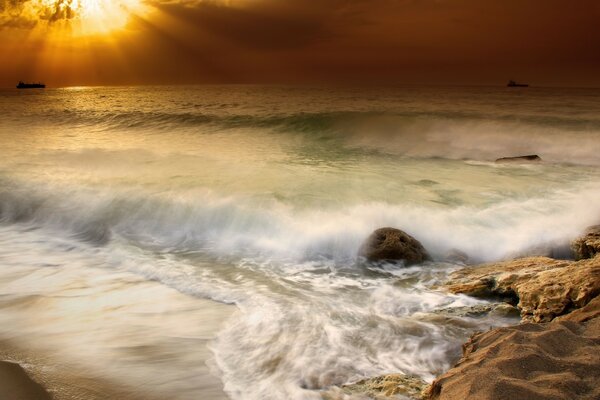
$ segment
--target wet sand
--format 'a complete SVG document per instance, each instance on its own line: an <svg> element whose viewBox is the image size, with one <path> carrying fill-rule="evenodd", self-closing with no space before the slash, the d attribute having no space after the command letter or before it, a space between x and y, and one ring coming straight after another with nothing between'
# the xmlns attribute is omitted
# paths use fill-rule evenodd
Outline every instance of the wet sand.
<svg viewBox="0 0 600 400"><path fill-rule="evenodd" d="M0 273L1 288L0 295L0 361L18 363L37 382L46 388L56 400L84 399L88 400L113 398L122 400L153 399L173 399L184 400L198 398L219 400L226 398L221 381L210 365L213 355L207 346L236 307L181 293L167 286L127 272L65 264L46 268L19 266L13 268L8 262ZM21 388L26 394L39 389L18 367L10 364L2 364L0 375L16 385L1 385L0 399L9 398L6 391ZM14 399L44 399L25 395Z"/></svg>
<svg viewBox="0 0 600 400"><path fill-rule="evenodd" d="M51 398L48 392L39 384L32 380L19 364L8 362L0 362L0 398L15 400L50 400Z"/></svg>
<svg viewBox="0 0 600 400"><path fill-rule="evenodd" d="M0 359L5 360L0 362L0 398L14 400L72 400L76 399L97 400L105 399L140 400L144 399L153 400L158 399L150 393L131 388L95 377L87 376L71 369L63 368L60 363L44 354L19 347L9 341L0 341Z"/></svg>

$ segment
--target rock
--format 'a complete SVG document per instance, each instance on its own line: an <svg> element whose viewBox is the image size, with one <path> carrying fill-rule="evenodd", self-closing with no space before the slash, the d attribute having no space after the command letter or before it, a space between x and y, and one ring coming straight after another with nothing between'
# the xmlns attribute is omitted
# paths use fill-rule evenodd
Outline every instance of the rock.
<svg viewBox="0 0 600 400"><path fill-rule="evenodd" d="M490 303L488 304L481 304L468 306L445 308L431 311L431 314L443 315L453 317L467 317L471 318L478 317L489 314L492 314L499 317L515 317L519 316L519 311L516 307L506 303Z"/></svg>
<svg viewBox="0 0 600 400"><path fill-rule="evenodd" d="M444 261L451 263L461 264L465 265L469 263L470 259L468 255L464 252L460 250L456 249L452 249L448 251L444 257Z"/></svg>
<svg viewBox="0 0 600 400"><path fill-rule="evenodd" d="M505 157L497 159L496 160L497 163L514 162L537 162L542 161L541 157L538 157L540 156L533 154L535 155L529 155L510 157Z"/></svg>
<svg viewBox="0 0 600 400"><path fill-rule="evenodd" d="M342 389L349 394L363 394L371 398L384 398L398 395L408 397L412 399L422 399L424 390L428 387L428 383L417 377L400 374L391 374L363 380L353 384L343 386Z"/></svg>
<svg viewBox="0 0 600 400"><path fill-rule="evenodd" d="M375 230L362 245L359 251L359 255L364 257L371 261L404 261L405 265L418 264L430 259L430 257L425 249L419 241L402 231L398 229L386 227Z"/></svg>
<svg viewBox="0 0 600 400"><path fill-rule="evenodd" d="M584 307L576 310L570 313L560 317L559 317L554 321L570 321L579 323L588 321L592 319L600 317L600 295L597 296Z"/></svg>
<svg viewBox="0 0 600 400"><path fill-rule="evenodd" d="M597 381L600 374L600 362L598 356L600 349L600 318L592 318L581 322L556 320L550 323L540 324L527 323L512 327L499 328L483 333L475 334L463 347L463 357L451 370L436 379L426 393L426 398L433 400L462 400L466 399L489 400L533 399L540 400L583 399L600 399L600 386ZM600 301L589 302L598 311ZM591 315L589 311L584 313L584 307L581 315Z"/></svg>
<svg viewBox="0 0 600 400"><path fill-rule="evenodd" d="M584 236L578 239L574 240L571 244L571 248L573 251L575 259L578 260L589 258L592 258L598 254L600 254L600 225L595 225L597 226L592 226L587 229Z"/></svg>
<svg viewBox="0 0 600 400"><path fill-rule="evenodd" d="M543 243L532 246L510 254L504 260L512 260L520 258L533 257L546 257L564 260L574 260L574 254L571 248L571 243L567 239L567 241Z"/></svg>
<svg viewBox="0 0 600 400"><path fill-rule="evenodd" d="M466 268L455 272L450 277L451 281L443 286L450 291L479 297L501 298L518 307L523 321L545 322L550 321L554 318L584 306L600 293L600 257L578 261L555 260L543 257L533 257Z"/></svg>
<svg viewBox="0 0 600 400"><path fill-rule="evenodd" d="M19 364L5 361L0 361L0 399L12 399L17 400L21 399L42 400L50 400L51 396L42 386L33 380Z"/></svg>

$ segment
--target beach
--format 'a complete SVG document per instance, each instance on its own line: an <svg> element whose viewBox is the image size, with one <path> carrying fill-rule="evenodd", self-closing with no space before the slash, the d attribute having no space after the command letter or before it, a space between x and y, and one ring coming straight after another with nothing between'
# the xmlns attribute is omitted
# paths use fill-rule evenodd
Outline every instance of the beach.
<svg viewBox="0 0 600 400"><path fill-rule="evenodd" d="M548 256L552 267L571 265L573 256L571 243L600 221L600 140L600 92L596 89L473 87L327 87L256 85L167 86L51 88L36 92L0 90L0 107L5 110L0 131L0 360L17 363L55 399L320 399L326 396L359 399L365 394L343 388L391 374L428 385L450 372L464 356L463 345L479 332L518 332L526 321L539 329L560 316L542 312L525 293L532 283L484 297L451 286L460 284L485 292L489 286L460 280L474 266L501 265L505 272L513 269L502 262ZM406 261L369 260L361 250L374 230L386 227L397 228L419 241L426 253ZM13 366L2 363L2 374L15 374L32 392L40 389ZM579 335L594 336L593 328L572 328ZM519 309L514 297L531 300ZM503 282L495 273L484 282ZM548 325L552 335L560 333L554 325Z"/></svg>
<svg viewBox="0 0 600 400"><path fill-rule="evenodd" d="M76 257L65 258L59 251L63 265L51 264L53 250L40 248L36 256L29 250L28 255L44 260L42 270L34 265L27 269L3 259L1 307L2 311L0 359L20 364L34 379L45 387L54 399L102 399L109 398L130 399L193 398L199 394L208 399L225 399L219 379L212 373L207 362L211 357L207 345L224 322L234 311L232 306L192 297L160 284L126 272L99 271L94 268L82 268ZM20 252L18 241L23 239L26 233L17 238L2 236L2 246Z"/></svg>

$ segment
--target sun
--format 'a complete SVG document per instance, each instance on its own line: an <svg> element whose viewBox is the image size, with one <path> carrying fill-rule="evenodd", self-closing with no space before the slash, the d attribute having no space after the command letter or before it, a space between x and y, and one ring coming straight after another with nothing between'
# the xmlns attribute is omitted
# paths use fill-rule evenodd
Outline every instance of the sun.
<svg viewBox="0 0 600 400"><path fill-rule="evenodd" d="M140 13L142 10L142 4L137 0L122 0L118 1L110 0L74 0L79 9L79 16L81 24L80 31L83 34L100 33L106 33L124 27L128 21L132 13Z"/></svg>
<svg viewBox="0 0 600 400"><path fill-rule="evenodd" d="M64 32L68 30L72 36L82 36L106 34L125 27L133 14L139 15L144 12L145 7L141 0L30 0L29 5L41 21L45 21L50 28L58 28Z"/></svg>

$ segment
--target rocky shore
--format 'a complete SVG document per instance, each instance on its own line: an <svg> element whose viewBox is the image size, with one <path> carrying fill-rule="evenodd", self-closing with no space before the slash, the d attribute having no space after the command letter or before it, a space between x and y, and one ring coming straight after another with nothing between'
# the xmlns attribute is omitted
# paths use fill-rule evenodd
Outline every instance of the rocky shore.
<svg viewBox="0 0 600 400"><path fill-rule="evenodd" d="M528 257L509 261L466 267L452 274L448 282L437 289L484 298L502 300L516 307L520 312L522 321L520 325L495 329L474 334L463 346L463 356L452 369L440 376L429 386L416 378L391 375L369 379L346 387L346 393L361 393L370 398L404 398L438 400L463 400L467 399L488 400L534 399L545 400L580 399L599 399L600 355L600 225L588 228L584 236L573 241L571 247L576 261L558 260L546 257Z"/></svg>
<svg viewBox="0 0 600 400"><path fill-rule="evenodd" d="M493 400L524 399L549 400L572 399L600 399L600 387L597 380L600 375L600 360L598 355L600 350L600 298L596 298L584 307L549 323L524 323L517 326L494 329L488 332L476 334L463 346L463 357L450 371L435 380L424 397L428 399L462 399Z"/></svg>

